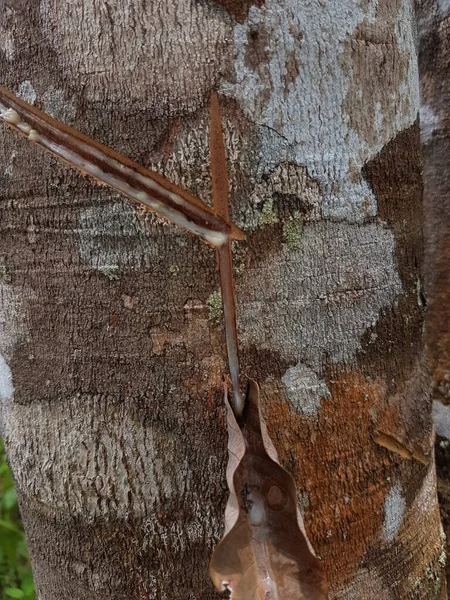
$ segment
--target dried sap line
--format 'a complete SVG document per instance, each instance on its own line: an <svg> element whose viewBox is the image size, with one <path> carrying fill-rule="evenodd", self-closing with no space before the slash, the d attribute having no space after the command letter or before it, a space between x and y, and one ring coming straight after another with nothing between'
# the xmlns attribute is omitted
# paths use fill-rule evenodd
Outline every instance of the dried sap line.
<svg viewBox="0 0 450 600"><path fill-rule="evenodd" d="M16 97L4 88L0 86L0 118L28 138L81 172L118 191L137 203L197 235L216 248L226 242L228 236L234 239L241 239L245 236L235 225L222 219L209 207L197 198L157 173L143 167L124 156L105 146L92 140L80 132L56 120Z"/></svg>
<svg viewBox="0 0 450 600"><path fill-rule="evenodd" d="M227 349L229 364L229 368L233 386L235 413L241 415L243 408L243 401L240 392L237 331L234 282L232 260L231 241L229 237L226 242L217 248L220 284L223 302ZM212 92L210 110L210 136L209 140L213 206L219 216L229 223L229 186L227 170L226 156L219 99L216 92Z"/></svg>
<svg viewBox="0 0 450 600"><path fill-rule="evenodd" d="M232 263L231 239L241 239L245 236L229 218L229 191L220 107L217 93L212 93L210 115L210 144L213 208L158 174L142 167L111 149L96 142L74 129L56 120L16 97L0 86L0 119L77 170L118 191L133 201L197 235L216 249L224 310L227 350L234 400L232 409L225 393L228 414L230 459L227 475L230 493L226 514L226 534L214 552L210 567L211 578L218 589L229 588L235 600L255 600L262 597L274 600L325 600L327 596L326 577L320 562L314 555L297 512L295 485L291 476L281 467L259 411L259 388L255 382L250 381L245 402L240 393L235 297Z"/></svg>

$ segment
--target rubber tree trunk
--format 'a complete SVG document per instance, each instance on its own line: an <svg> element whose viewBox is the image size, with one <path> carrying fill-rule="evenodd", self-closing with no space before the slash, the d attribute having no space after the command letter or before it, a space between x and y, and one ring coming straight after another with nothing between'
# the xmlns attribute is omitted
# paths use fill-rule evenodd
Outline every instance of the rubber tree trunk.
<svg viewBox="0 0 450 600"><path fill-rule="evenodd" d="M418 109L418 77L411 1L201 0L158 1L42 0L37 3L3 3L0 30L0 70L3 83L49 113L165 175L209 202L208 100L211 89L218 89L224 115L233 219L246 230L247 240L234 247L242 368L261 384L269 431L283 463L296 480L308 535L325 564L334 599L445 599L443 542L437 506L429 386L423 350L422 191ZM206 245L154 218L144 217L119 196L84 179L11 132L1 130L1 385L3 430L15 478L32 559L39 600L217 599L207 574L209 556L221 534L225 501L226 431L221 382L226 364L215 255Z"/></svg>
<svg viewBox="0 0 450 600"><path fill-rule="evenodd" d="M431 371L433 378L433 415L437 435L436 452L439 498L449 550L450 520L450 347L450 129L450 4L433 0L420 0L417 5L419 40L419 61L421 88L421 125L424 165L424 194L426 218L426 254L425 267L427 284L426 289L428 302L427 315L427 343L429 350ZM450 572L447 565L447 580Z"/></svg>

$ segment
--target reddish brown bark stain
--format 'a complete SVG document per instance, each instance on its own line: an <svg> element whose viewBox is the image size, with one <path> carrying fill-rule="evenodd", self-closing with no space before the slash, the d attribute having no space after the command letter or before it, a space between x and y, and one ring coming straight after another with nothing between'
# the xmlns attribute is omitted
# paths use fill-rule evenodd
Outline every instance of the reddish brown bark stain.
<svg viewBox="0 0 450 600"><path fill-rule="evenodd" d="M372 425L371 407L384 404L384 391L379 384L365 380L359 372L342 372L327 382L333 399L323 401L317 425L292 412L286 402L278 400L270 403L267 418L269 433L276 440L283 431L284 446L277 445L282 463L293 473L300 490L308 490L309 506L305 513L307 533L319 555L323 558L329 581L338 586L351 579L368 549L370 543L382 527L384 499L388 490L386 476L392 473L394 459L380 450L372 441ZM304 445L307 439L311 440L309 445ZM345 414L345 424L341 421Z"/></svg>
<svg viewBox="0 0 450 600"><path fill-rule="evenodd" d="M213 0L213 2L222 6L239 22L243 23L248 14L250 7L253 6L261 7L264 3L264 0Z"/></svg>
<svg viewBox="0 0 450 600"><path fill-rule="evenodd" d="M400 481L406 503L406 515L426 475L428 467L417 461L406 460L399 455L377 445L374 440L378 414L385 414L384 423L399 424L402 419L400 407L390 406L391 400L382 379L369 378L359 372L338 368L328 373L327 385L331 393L331 399L323 399L317 424L291 411L288 403L283 401L276 389L270 391L267 401L267 421L270 434L276 444L282 464L293 474L298 490L307 493L309 502L304 514L307 534L319 556L323 559L328 579L334 590L352 581L357 570L367 565L379 564L379 576L386 581L386 589L394 581L401 581L402 560L385 561L387 554L398 552L398 541L391 544L382 540L385 498L394 484ZM423 569L423 556L417 550L417 521L426 522L429 527L436 527L437 511L430 511L430 515L411 515L400 533L405 535L404 559L412 573ZM409 598L405 580L405 595L400 589L395 598ZM422 542L424 546L434 543L424 533Z"/></svg>

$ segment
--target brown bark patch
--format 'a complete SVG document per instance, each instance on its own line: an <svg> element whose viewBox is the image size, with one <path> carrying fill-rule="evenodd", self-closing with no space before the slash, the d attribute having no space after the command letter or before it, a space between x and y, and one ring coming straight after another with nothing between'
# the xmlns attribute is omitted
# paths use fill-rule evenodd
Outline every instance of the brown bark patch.
<svg viewBox="0 0 450 600"><path fill-rule="evenodd" d="M363 22L355 30L353 35L347 43L345 64L353 64L352 82L347 93L343 108L349 116L349 126L371 146L380 139L389 139L389 135L396 113L408 114L410 98L408 94L398 94L399 84L407 78L410 61L415 59L409 53L400 49L393 26L393 18L399 8L394 2L387 5L379 6L377 11L379 16L374 23ZM378 120L382 114L382 122Z"/></svg>
<svg viewBox="0 0 450 600"><path fill-rule="evenodd" d="M426 401L411 406L405 398L405 403L401 400L407 388L409 394L418 392L418 397L426 399L429 394L424 362L422 356L422 332L426 300L423 293L423 222L421 164L419 126L418 121L413 125L401 132L383 148L381 152L363 167L363 174L373 190L377 200L379 217L388 224L394 233L396 262L402 283L403 292L392 306L382 310L376 325L366 331L363 341L363 350L359 356L359 362L366 374L386 372L389 392L397 396L397 401L409 407L409 435L420 440L428 439L430 428L429 405Z"/></svg>
<svg viewBox="0 0 450 600"><path fill-rule="evenodd" d="M259 24L250 27L248 34L248 43L246 48L245 61L246 65L252 70L256 70L260 68L260 66L268 62L269 56L268 43L270 39L269 33L263 25Z"/></svg>
<svg viewBox="0 0 450 600"><path fill-rule="evenodd" d="M427 1L418 3L419 15L422 21L419 59L423 113L421 110L423 140L426 225L426 264L427 290L430 302L427 317L427 342L429 347L434 383L434 394L446 403L450 403L450 205L450 176L448 167L450 156L450 87L448 75L450 62L450 13L441 18L436 2Z"/></svg>
<svg viewBox="0 0 450 600"><path fill-rule="evenodd" d="M261 7L264 3L264 0L213 0L213 2L222 6L240 23L244 22L247 16L251 6Z"/></svg>
<svg viewBox="0 0 450 600"><path fill-rule="evenodd" d="M438 496L443 527L446 538L446 544L447 556L450 556L450 441L438 435L436 439L435 452L438 487ZM447 569L447 584L450 590L450 566Z"/></svg>

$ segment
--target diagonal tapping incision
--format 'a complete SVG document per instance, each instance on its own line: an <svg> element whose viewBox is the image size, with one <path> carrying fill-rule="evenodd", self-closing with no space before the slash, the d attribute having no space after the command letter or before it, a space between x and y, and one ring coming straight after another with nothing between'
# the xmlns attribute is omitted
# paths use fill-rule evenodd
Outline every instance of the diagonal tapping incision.
<svg viewBox="0 0 450 600"><path fill-rule="evenodd" d="M231 239L243 239L246 235L230 220L228 207L229 189L219 99L214 91L211 96L210 123L210 146L213 207L206 205L200 199L174 184L158 173L143 167L112 149L93 140L77 130L57 120L17 97L5 88L0 86L0 119L33 142L85 175L92 177L97 182L108 186L149 210L196 235L216 248L224 312L227 350L229 367L234 393L234 408L237 415L241 414L244 404L239 387L239 369L235 298L231 246Z"/></svg>
<svg viewBox="0 0 450 600"><path fill-rule="evenodd" d="M77 170L92 177L98 182L107 185L148 209L195 234L214 247L219 247L226 243L228 239L242 239L245 235L236 225L225 219L195 196L171 182L161 175L139 165L130 159L99 143L21 100L4 88L0 86L0 118L30 140L64 161Z"/></svg>

